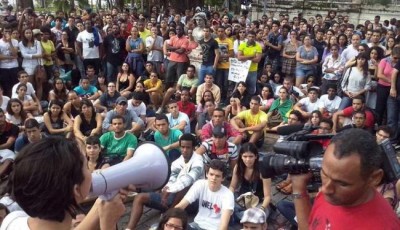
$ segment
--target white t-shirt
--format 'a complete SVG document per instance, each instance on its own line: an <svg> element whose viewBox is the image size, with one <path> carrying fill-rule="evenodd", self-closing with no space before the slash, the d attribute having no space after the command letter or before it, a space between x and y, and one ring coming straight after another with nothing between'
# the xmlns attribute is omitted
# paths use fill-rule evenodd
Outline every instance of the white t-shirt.
<svg viewBox="0 0 400 230"><path fill-rule="evenodd" d="M3 221L2 226L1 224L0 230L30 230L29 226L28 225L28 220L29 216L23 211L14 211L7 215Z"/></svg>
<svg viewBox="0 0 400 230"><path fill-rule="evenodd" d="M177 118L173 118L171 114L171 113L166 114L166 115L168 118L169 124L169 128L172 128L179 124L182 121L186 121L186 126L184 128L184 132L182 133L190 133L191 131L190 124L190 120L186 113L180 112Z"/></svg>
<svg viewBox="0 0 400 230"><path fill-rule="evenodd" d="M92 33L90 33L85 30L81 32L80 32L77 37L77 41L82 43L82 54L84 59L93 59L98 58L100 57L99 52L99 47L94 45L94 34ZM99 33L99 43L102 43L103 41L101 36Z"/></svg>
<svg viewBox="0 0 400 230"><path fill-rule="evenodd" d="M303 106L301 106L304 111L305 109L305 111L310 113L314 111L314 110L318 110L319 108L319 100L318 98L315 102L311 102L309 97L306 97L299 100L301 101L297 102L302 105Z"/></svg>
<svg viewBox="0 0 400 230"><path fill-rule="evenodd" d="M139 118L142 114L142 116L146 116L146 106L143 101L139 106L136 106L136 107L132 105L132 99L128 100L128 108L126 109L134 111L137 115Z"/></svg>
<svg viewBox="0 0 400 230"><path fill-rule="evenodd" d="M194 220L195 223L199 225L202 229L206 229L211 230L219 228L222 214L223 210L234 210L234 196L232 192L226 187L222 185L220 189L216 192L211 191L208 186L208 182L206 179L202 179L195 182L185 196L184 199L191 203L195 202L198 198L199 202L199 210Z"/></svg>
<svg viewBox="0 0 400 230"><path fill-rule="evenodd" d="M9 59L1 60L0 63L0 68L7 69L16 68L18 67L18 63L17 58L13 58L15 59ZM3 55L10 56L11 54L11 48L10 43L7 42L7 43L2 39L0 39L0 53ZM14 48L18 48L18 41L14 39L11 40L11 41Z"/></svg>
<svg viewBox="0 0 400 230"><path fill-rule="evenodd" d="M154 61L161 62L163 59L163 54L161 51L157 50L153 50L149 51L147 58L148 61ZM153 46L158 47L163 47L163 39L161 36L157 36ZM154 38L150 36L148 36L145 41L146 48L148 48L153 44Z"/></svg>
<svg viewBox="0 0 400 230"><path fill-rule="evenodd" d="M342 99L338 96L334 96L336 97L332 100L329 100L328 95L326 94L324 95L322 95L319 100L319 108L322 108L327 110L328 112L333 114L335 112L339 109L339 105L340 105Z"/></svg>
<svg viewBox="0 0 400 230"><path fill-rule="evenodd" d="M6 111L7 105L10 99L9 97L3 95L2 98L2 103L0 104L0 108L4 111Z"/></svg>
<svg viewBox="0 0 400 230"><path fill-rule="evenodd" d="M35 90L33 86L29 81L26 85L27 85L27 88L26 95L33 96L31 95L35 95ZM17 98L18 96L16 92L17 88L18 87L20 83L18 83L14 85L12 89L12 98Z"/></svg>

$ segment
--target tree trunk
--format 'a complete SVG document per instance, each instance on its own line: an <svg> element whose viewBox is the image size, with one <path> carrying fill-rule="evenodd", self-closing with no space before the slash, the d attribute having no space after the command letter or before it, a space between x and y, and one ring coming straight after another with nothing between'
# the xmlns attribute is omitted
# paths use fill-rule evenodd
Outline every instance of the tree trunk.
<svg viewBox="0 0 400 230"><path fill-rule="evenodd" d="M33 10L34 8L33 0L18 0L17 3L17 9L19 8L23 10L27 8L27 7L31 7Z"/></svg>

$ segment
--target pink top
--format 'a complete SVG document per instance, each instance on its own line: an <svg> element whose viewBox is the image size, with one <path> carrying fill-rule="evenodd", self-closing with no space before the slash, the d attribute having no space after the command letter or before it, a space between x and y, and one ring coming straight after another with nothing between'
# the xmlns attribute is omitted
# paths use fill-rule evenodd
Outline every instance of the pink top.
<svg viewBox="0 0 400 230"><path fill-rule="evenodd" d="M387 57L387 58L382 59L379 64L379 68L382 69L383 69L383 74L385 77L385 78L389 80L390 83L391 79L391 75L394 67L396 63L392 63L392 59L391 57ZM386 86L390 86L391 84L387 82L386 82L379 78L378 83L381 85Z"/></svg>

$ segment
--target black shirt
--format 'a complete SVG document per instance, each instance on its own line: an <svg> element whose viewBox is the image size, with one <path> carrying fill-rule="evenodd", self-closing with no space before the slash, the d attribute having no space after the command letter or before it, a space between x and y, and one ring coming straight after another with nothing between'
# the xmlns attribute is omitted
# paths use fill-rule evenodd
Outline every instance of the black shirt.
<svg viewBox="0 0 400 230"><path fill-rule="evenodd" d="M125 40L121 37L115 37L114 35L110 34L104 38L103 44L106 55L106 61L110 63L115 66L117 66L122 65L123 59L123 52L125 48Z"/></svg>
<svg viewBox="0 0 400 230"><path fill-rule="evenodd" d="M399 94L400 90L400 61L398 61L395 66L394 68L398 70L399 71L397 75L396 88L397 93Z"/></svg>
<svg viewBox="0 0 400 230"><path fill-rule="evenodd" d="M216 56L214 51L219 49L219 46L217 42L212 38L210 40L206 41L203 39L199 42L201 46L202 50L203 57L202 58L202 64L208 66L212 65L214 64L215 56Z"/></svg>
<svg viewBox="0 0 400 230"><path fill-rule="evenodd" d="M3 144L7 143L8 139L11 137L17 138L19 133L19 129L16 125L6 122L2 129L0 129L0 145ZM11 146L10 146L9 150L14 151L14 144Z"/></svg>

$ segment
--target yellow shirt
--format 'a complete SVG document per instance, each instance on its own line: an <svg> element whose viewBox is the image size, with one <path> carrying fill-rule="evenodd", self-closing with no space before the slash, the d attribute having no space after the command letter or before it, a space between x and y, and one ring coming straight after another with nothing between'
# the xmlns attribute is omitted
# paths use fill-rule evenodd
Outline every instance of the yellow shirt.
<svg viewBox="0 0 400 230"><path fill-rule="evenodd" d="M237 116L239 119L244 120L244 123L246 127L250 127L255 126L267 121L267 114L264 112L260 110L256 115L252 114L250 109L249 109L239 113Z"/></svg>
<svg viewBox="0 0 400 230"><path fill-rule="evenodd" d="M141 37L144 42L145 42L147 37L151 35L151 32L149 30L145 29L143 30L145 31L141 32L139 30L140 39Z"/></svg>
<svg viewBox="0 0 400 230"><path fill-rule="evenodd" d="M252 56L258 53L259 54L263 53L262 52L262 48L258 43L254 43L256 44L252 46L247 46L247 42L245 42L241 44L240 45L238 49L240 51L241 51L244 56ZM249 69L249 72L252 72L257 71L258 65L258 63L256 63L252 62Z"/></svg>
<svg viewBox="0 0 400 230"><path fill-rule="evenodd" d="M231 52L233 53L233 43L231 39L227 38L221 41L219 38L214 39L216 40L219 46L220 53L223 54ZM224 60L221 57L217 67L219 69L229 69L229 58L226 58L226 60Z"/></svg>
<svg viewBox="0 0 400 230"><path fill-rule="evenodd" d="M161 94L162 94L163 91L162 86L162 82L159 78L155 83L151 80L153 79L148 79L144 81L144 85L146 89L150 89L156 87L157 89L156 93L157 92Z"/></svg>
<svg viewBox="0 0 400 230"><path fill-rule="evenodd" d="M43 54L50 54L55 51L54 43L50 40L49 40L46 42L41 41L42 48L43 50ZM51 59L50 61L43 59L43 65L47 66L52 65L53 65L53 61Z"/></svg>

